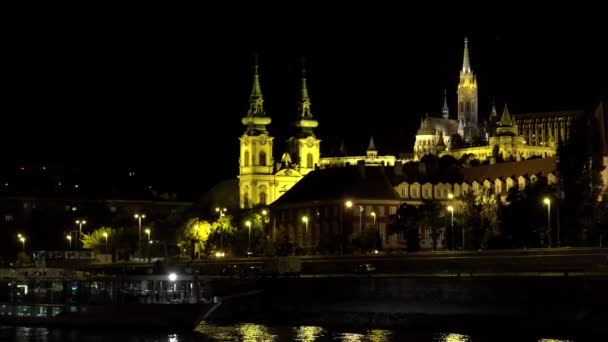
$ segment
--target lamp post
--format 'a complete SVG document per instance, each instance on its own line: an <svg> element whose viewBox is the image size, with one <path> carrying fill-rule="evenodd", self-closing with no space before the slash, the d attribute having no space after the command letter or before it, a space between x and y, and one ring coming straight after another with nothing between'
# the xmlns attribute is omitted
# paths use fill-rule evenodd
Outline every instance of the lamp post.
<svg viewBox="0 0 608 342"><path fill-rule="evenodd" d="M105 247L107 253L108 245L108 234L109 233L105 232L102 234L105 239Z"/></svg>
<svg viewBox="0 0 608 342"><path fill-rule="evenodd" d="M145 214L136 214L135 213L134 218L138 220L138 252L141 257L141 225L142 219L146 218Z"/></svg>
<svg viewBox="0 0 608 342"><path fill-rule="evenodd" d="M79 240L82 244L82 227L85 223L86 225L86 220L76 220L75 222L78 226L79 224L79 231L78 242ZM79 244L77 242L76 246L77 248Z"/></svg>
<svg viewBox="0 0 608 342"><path fill-rule="evenodd" d="M20 234L18 234L18 238L21 243L22 243L23 249L23 253L25 253L25 244L26 238Z"/></svg>
<svg viewBox="0 0 608 342"><path fill-rule="evenodd" d="M454 220L453 222L454 216L454 207L452 206L448 206L447 209L451 214L451 233L452 247L453 251L455 249L454 240L454 224L453 226ZM464 244L464 239L463 241L463 246ZM464 247L463 248L464 250Z"/></svg>
<svg viewBox="0 0 608 342"><path fill-rule="evenodd" d="M148 239L148 243L151 239L151 230L147 228L146 230L145 228L145 234L146 232Z"/></svg>
<svg viewBox="0 0 608 342"><path fill-rule="evenodd" d="M551 239L550 235L551 233L550 214L551 202L550 198L546 197L543 201L546 206L547 204L547 232L548 238L547 236L548 242L548 247L551 248ZM559 230L558 233L558 239L557 237L558 243L558 247L559 245Z"/></svg>
<svg viewBox="0 0 608 342"><path fill-rule="evenodd" d="M362 230L362 213L364 209L365 208L361 205L359 205L359 211L360 209L359 216L359 231L361 234Z"/></svg>
<svg viewBox="0 0 608 342"><path fill-rule="evenodd" d="M304 239L303 244L305 248L307 244L307 231L309 219L308 216L303 216L302 219L302 221L305 225Z"/></svg>
<svg viewBox="0 0 608 342"><path fill-rule="evenodd" d="M71 249L72 237L71 235L67 235L66 238L66 239L68 242L69 249Z"/></svg>
<svg viewBox="0 0 608 342"><path fill-rule="evenodd" d="M265 209L264 208L261 212L263 219L262 217L264 228L264 233L267 238L269 237L269 232L268 225L267 221L269 221L268 215L268 211Z"/></svg>
<svg viewBox="0 0 608 342"><path fill-rule="evenodd" d="M226 208L222 208L216 207L215 210L219 215L218 221L221 220L222 217L225 216L225 212L228 210ZM220 222L220 250L223 250L223 227Z"/></svg>
<svg viewBox="0 0 608 342"><path fill-rule="evenodd" d="M250 256L251 254L251 221L247 220L245 223L245 224L248 228L248 248L247 255Z"/></svg>

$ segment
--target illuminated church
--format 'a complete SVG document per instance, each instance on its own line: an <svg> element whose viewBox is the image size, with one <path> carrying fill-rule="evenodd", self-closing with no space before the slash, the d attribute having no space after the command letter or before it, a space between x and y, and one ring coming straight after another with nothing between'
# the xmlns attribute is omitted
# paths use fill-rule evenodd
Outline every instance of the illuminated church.
<svg viewBox="0 0 608 342"><path fill-rule="evenodd" d="M555 157L558 143L569 140L570 127L575 118L581 115L583 111L567 111L540 113L511 114L506 103L499 112L494 104L483 123L479 119L478 90L477 80L471 65L468 42L465 37L464 44L463 60L457 91L456 118L451 116L446 94L440 116L424 116L416 133L412 158L402 159L395 156L379 156L372 137L365 156L321 157L320 149L321 141L314 131L319 125L311 110L311 101L308 90L305 69L302 74L297 115L292 122L297 131L288 140L287 149L276 160L273 156L273 137L268 129L271 121L264 108L264 101L260 85L259 68L256 61L252 90L249 99L249 108L241 121L246 129L240 138L239 169L239 207L246 208L273 203L309 173L316 169L363 164L367 166L394 166L417 160L428 154L439 156L450 155L457 159L465 157L478 160L482 163L493 164L499 161L520 161L532 158Z"/></svg>
<svg viewBox="0 0 608 342"><path fill-rule="evenodd" d="M569 138L570 129L573 119L582 114L582 111L576 111L518 114L511 114L506 103L503 107L500 117L494 103L486 121L479 123L478 88L476 77L471 66L468 43L465 37L464 45L463 62L457 92L457 118L451 118L446 94L444 92L444 102L440 117L424 117L417 132L414 147L414 159L418 160L429 153L440 156L448 154L458 159L468 154L481 161L488 160L495 162L497 158L517 161L533 157L548 157L556 155L558 141L566 142Z"/></svg>

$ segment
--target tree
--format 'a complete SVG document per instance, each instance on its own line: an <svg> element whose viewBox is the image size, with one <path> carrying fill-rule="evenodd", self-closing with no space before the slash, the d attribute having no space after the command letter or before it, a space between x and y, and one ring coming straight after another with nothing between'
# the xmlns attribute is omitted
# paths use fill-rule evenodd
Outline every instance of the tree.
<svg viewBox="0 0 608 342"><path fill-rule="evenodd" d="M122 238L122 234L120 234L118 230L113 229L109 227L101 227L88 234L83 233L81 241L84 249L90 249L98 251L103 251L107 252L106 245L106 241L108 242L108 246L112 246L115 241L120 241Z"/></svg>
<svg viewBox="0 0 608 342"><path fill-rule="evenodd" d="M561 235L562 241L567 244L589 244L595 232L600 230L598 216L603 211L597 206L601 206L600 198L603 187L601 173L604 167L599 133L592 118L587 115L572 123L572 133L568 142L564 144L560 142L558 149L557 170L560 180L559 198L561 199L561 227L564 228Z"/></svg>
<svg viewBox="0 0 608 342"><path fill-rule="evenodd" d="M465 241L462 242L465 248L474 249L487 248L489 240L500 235L498 213L498 203L495 197L490 190L485 189L481 194L475 195L472 191L463 196L464 207L463 218L463 227L465 230Z"/></svg>
<svg viewBox="0 0 608 342"><path fill-rule="evenodd" d="M353 234L352 243L354 247L358 250L363 253L368 253L375 249L378 249L381 244L380 236L378 230L371 226L367 226L360 232Z"/></svg>
<svg viewBox="0 0 608 342"><path fill-rule="evenodd" d="M428 200L424 199L418 209L418 223L420 226L422 231L429 230L433 246L433 250L436 250L439 241L438 241L441 231L444 226L444 217L445 213L441 204L435 200Z"/></svg>
<svg viewBox="0 0 608 342"><path fill-rule="evenodd" d="M450 150L463 148L466 147L466 144L462 137L458 134L453 134L450 139Z"/></svg>
<svg viewBox="0 0 608 342"><path fill-rule="evenodd" d="M545 235L547 220L546 207L543 202L545 197L549 197L556 198L556 189L547 185L547 177L538 177L536 181L528 184L521 191L517 186L510 189L506 199L507 204L501 208L501 217L503 230L513 247L525 248L542 246L547 238ZM553 206L557 207L557 203Z"/></svg>
<svg viewBox="0 0 608 342"><path fill-rule="evenodd" d="M407 251L412 252L419 251L420 249L418 215L416 207L403 203L398 209L396 213L390 217L389 232L392 233L398 233L403 234L406 244Z"/></svg>

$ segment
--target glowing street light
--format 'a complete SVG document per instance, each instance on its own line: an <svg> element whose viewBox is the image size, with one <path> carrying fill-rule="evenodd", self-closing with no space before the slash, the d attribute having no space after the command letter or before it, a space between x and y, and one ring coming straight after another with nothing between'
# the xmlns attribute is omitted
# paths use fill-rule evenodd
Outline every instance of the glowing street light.
<svg viewBox="0 0 608 342"><path fill-rule="evenodd" d="M451 200L455 199L454 198L454 195L451 193L448 194L448 199Z"/></svg>
<svg viewBox="0 0 608 342"><path fill-rule="evenodd" d="M141 239L142 241L141 234L141 223L142 219L145 219L145 214L136 214L135 213L134 218L138 220L138 249L140 256L141 254Z"/></svg>
<svg viewBox="0 0 608 342"><path fill-rule="evenodd" d="M71 249L72 237L71 235L67 235L66 238L67 242L68 240L69 249Z"/></svg>
<svg viewBox="0 0 608 342"><path fill-rule="evenodd" d="M447 209L451 214L451 226L452 244L452 249L456 248L455 247L454 242L454 224L453 226L454 220L453 222L454 214L454 207L452 206L448 206ZM463 245L464 243L464 238L463 240ZM464 251L464 246L463 249Z"/></svg>
<svg viewBox="0 0 608 342"><path fill-rule="evenodd" d="M269 213L268 212L266 209L263 209L261 212L262 215L265 216Z"/></svg>
<svg viewBox="0 0 608 342"><path fill-rule="evenodd" d="M307 229L309 220L308 216L303 216L302 218L302 222L305 223L305 232L307 232Z"/></svg>
<svg viewBox="0 0 608 342"><path fill-rule="evenodd" d="M227 210L226 208L222 208L216 207L215 210L219 215L219 219L221 219L224 215L225 217L225 213ZM220 223L219 225L220 229L220 250L223 250L223 227Z"/></svg>
<svg viewBox="0 0 608 342"><path fill-rule="evenodd" d="M108 244L108 234L109 233L105 232L102 234L105 239L105 246L107 252Z"/></svg>
<svg viewBox="0 0 608 342"><path fill-rule="evenodd" d="M18 235L18 240L22 243L23 247L23 251L25 254L25 243L26 239L23 235L19 234Z"/></svg>
<svg viewBox="0 0 608 342"><path fill-rule="evenodd" d="M145 233L146 233L148 237L148 241L152 240L151 239L151 231L148 227L146 230L145 228ZM198 228L198 225L197 226Z"/></svg>
<svg viewBox="0 0 608 342"><path fill-rule="evenodd" d="M550 212L551 204L551 199L547 197L543 199L543 201L546 206L547 204L547 229L549 235L551 232ZM558 229L557 238L557 242L559 248L560 240L559 231ZM551 240L550 236L548 237L549 247L551 247Z"/></svg>
<svg viewBox="0 0 608 342"><path fill-rule="evenodd" d="M88 222L85 220L76 220L75 222L78 226L79 224L79 232L78 241L82 241L82 226ZM78 244L77 242L77 246L78 248Z"/></svg>
<svg viewBox="0 0 608 342"><path fill-rule="evenodd" d="M345 203L346 208L352 208L353 204L354 203L350 200L347 200Z"/></svg>
<svg viewBox="0 0 608 342"><path fill-rule="evenodd" d="M251 221L249 220L248 219L245 223L245 224L248 228L248 250L247 252L248 256L251 255Z"/></svg>

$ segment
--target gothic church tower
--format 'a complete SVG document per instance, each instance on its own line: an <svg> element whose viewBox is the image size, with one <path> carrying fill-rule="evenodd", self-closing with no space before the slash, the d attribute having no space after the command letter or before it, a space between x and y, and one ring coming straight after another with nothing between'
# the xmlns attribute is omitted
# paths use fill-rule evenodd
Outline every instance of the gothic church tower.
<svg viewBox="0 0 608 342"><path fill-rule="evenodd" d="M478 133L478 99L476 78L471 68L469 56L468 44L468 40L465 36L464 45L464 53L462 70L460 72L460 80L457 91L458 105L458 111L459 133L466 142L471 142L472 138Z"/></svg>

